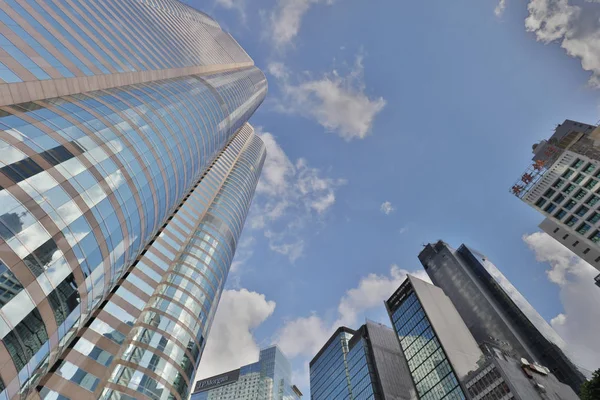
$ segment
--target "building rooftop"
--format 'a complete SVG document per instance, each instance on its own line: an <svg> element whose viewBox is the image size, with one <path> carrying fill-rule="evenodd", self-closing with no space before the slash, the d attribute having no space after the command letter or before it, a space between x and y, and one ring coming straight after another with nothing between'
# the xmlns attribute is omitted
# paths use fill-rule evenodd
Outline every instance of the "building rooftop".
<svg viewBox="0 0 600 400"><path fill-rule="evenodd" d="M542 140L532 146L532 151L534 155L532 159L532 163L510 189L511 193L520 198L521 198L531 190L548 169L560 156L565 150L584 151L589 151L594 152L589 145L589 140L600 140L600 127L570 120L566 120L561 124L557 125L554 132L550 138ZM584 137L588 139L580 140Z"/></svg>
<svg viewBox="0 0 600 400"><path fill-rule="evenodd" d="M485 371L489 370L490 365L495 366L516 400L529 400L555 398L566 400L577 400L578 397L571 387L562 383L545 367L535 363L532 363L525 359L518 360L509 356L505 353L500 351L488 352L494 347L489 347L486 358L480 362L480 366L476 371L472 371L464 380L466 386L469 387L482 380L482 372L485 376Z"/></svg>
<svg viewBox="0 0 600 400"><path fill-rule="evenodd" d="M333 343L333 342L337 337L340 333L345 332L353 335L357 332L345 326L343 326L336 329L336 330L328 340L322 347L309 363L309 366L312 366L317 359L322 355L329 345Z"/></svg>

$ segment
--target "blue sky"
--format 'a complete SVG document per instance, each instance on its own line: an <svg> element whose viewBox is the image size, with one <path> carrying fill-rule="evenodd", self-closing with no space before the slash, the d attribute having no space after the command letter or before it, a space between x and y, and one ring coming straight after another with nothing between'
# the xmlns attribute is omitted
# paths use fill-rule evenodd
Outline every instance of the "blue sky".
<svg viewBox="0 0 600 400"><path fill-rule="evenodd" d="M431 0L409 2L392 0L192 0L187 2L215 17L242 45L269 78L269 97L251 120L267 144L269 156L204 355L198 376L216 374L256 360L259 348L276 342L291 357L296 380L308 395L307 363L339 323L358 328L366 317L388 323L382 303L409 273L424 274L416 257L423 243L442 239L456 247L465 242L488 256L564 339L577 364L589 369L600 367L600 345L596 338L600 323L600 292L591 279L597 272L536 228L543 217L507 192L529 163L532 143L551 135L555 126L566 118L594 124L600 119L600 1L550 0L511 1Z"/></svg>

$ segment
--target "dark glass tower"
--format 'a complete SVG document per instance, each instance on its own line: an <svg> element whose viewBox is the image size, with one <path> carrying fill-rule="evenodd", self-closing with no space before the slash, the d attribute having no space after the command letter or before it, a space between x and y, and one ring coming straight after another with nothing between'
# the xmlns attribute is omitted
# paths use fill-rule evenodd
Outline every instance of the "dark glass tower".
<svg viewBox="0 0 600 400"><path fill-rule="evenodd" d="M187 397L265 158L265 147L247 122L267 94L267 80L243 49L211 18L175 0L4 0L1 11L0 107L0 400L25 398L42 399L183 399Z"/></svg>
<svg viewBox="0 0 600 400"><path fill-rule="evenodd" d="M524 357L532 361L536 361L549 369L561 382L570 385L577 393L585 378L571 362L557 344L563 344L562 340L557 334L498 269L486 257L463 244L456 251L444 242L440 241L434 244L428 244L418 256L433 283L443 289L453 303L478 343L491 342L518 357Z"/></svg>

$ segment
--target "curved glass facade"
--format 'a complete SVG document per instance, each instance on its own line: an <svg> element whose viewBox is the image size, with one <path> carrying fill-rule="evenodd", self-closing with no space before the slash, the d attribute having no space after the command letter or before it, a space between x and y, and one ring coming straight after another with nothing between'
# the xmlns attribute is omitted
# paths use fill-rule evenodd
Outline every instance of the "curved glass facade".
<svg viewBox="0 0 600 400"><path fill-rule="evenodd" d="M126 398L185 398L205 341L263 163L265 148L247 122L267 94L267 81L242 48L209 17L175 0L7 0L0 13L0 53L3 57L0 66L0 400L27 397L49 399Z"/></svg>
<svg viewBox="0 0 600 400"><path fill-rule="evenodd" d="M37 80L44 80L189 67L202 65L252 62L230 35L222 31L218 23L208 16L178 1L162 0L5 0L5 4L0 12L0 21L6 28L0 36L1 47L12 59L0 65L0 79L9 83ZM208 47L205 43L216 42L221 45Z"/></svg>
<svg viewBox="0 0 600 400"><path fill-rule="evenodd" d="M223 288L239 237L266 154L264 145L247 124L238 134L183 203L181 207L139 262L163 275L151 294L149 289L142 294L135 285L128 287L121 285L108 304L114 304L116 309L101 308L118 319L131 322L132 328L122 346L123 352L112 364L107 387L102 394L101 399L120 399L123 393L133 395L133 390L153 399L172 399L177 392L184 399L193 384L194 373ZM177 239L176 230L192 232L183 242ZM132 305L136 309L126 315L116 307Z"/></svg>

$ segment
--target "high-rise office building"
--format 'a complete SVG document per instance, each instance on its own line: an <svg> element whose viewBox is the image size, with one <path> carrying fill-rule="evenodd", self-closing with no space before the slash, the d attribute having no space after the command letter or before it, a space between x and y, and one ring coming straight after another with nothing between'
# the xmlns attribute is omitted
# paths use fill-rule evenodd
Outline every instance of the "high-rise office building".
<svg viewBox="0 0 600 400"><path fill-rule="evenodd" d="M572 388L561 382L546 368L535 363L531 363L525 358L518 360L505 353L500 349L496 349L486 344L484 348L486 356L482 361L478 370L472 372L465 378L464 383L471 400L489 400L504 399L527 400L545 400L549 399L566 400L578 400L579 398Z"/></svg>
<svg viewBox="0 0 600 400"><path fill-rule="evenodd" d="M0 15L0 399L183 399L187 398L266 154L264 145L246 122L266 96L267 80L248 55L213 19L175 0L5 0Z"/></svg>
<svg viewBox="0 0 600 400"><path fill-rule="evenodd" d="M432 244L427 244L419 255L419 259L434 284L442 289L451 300L469 329L479 344L490 342L519 358L523 357L537 362L546 367L561 381L569 385L577 392L585 378L559 347L565 345L560 337L487 257L463 244L456 251L443 241Z"/></svg>
<svg viewBox="0 0 600 400"><path fill-rule="evenodd" d="M283 353L276 347L270 347L261 351L258 362L243 366L238 369L197 381L191 400L299 400L303 397L301 392L292 382L291 364Z"/></svg>
<svg viewBox="0 0 600 400"><path fill-rule="evenodd" d="M339 327L321 349L309 363L310 375L310 384L311 400L326 400L330 399L349 400L353 399L351 389L348 368L348 342L356 332L346 327Z"/></svg>
<svg viewBox="0 0 600 400"><path fill-rule="evenodd" d="M538 211L546 217L540 224L540 228L573 252L596 268L600 270L600 184L600 127L567 120L558 126L550 138L534 145L532 163L522 175L519 181L511 187L512 193Z"/></svg>
<svg viewBox="0 0 600 400"><path fill-rule="evenodd" d="M409 374L408 367L398 343L395 331L387 326L372 321L368 321L357 330L349 342L348 349L348 369L353 399L358 400L417 400L416 391Z"/></svg>
<svg viewBox="0 0 600 400"><path fill-rule="evenodd" d="M400 287L386 302L386 306L418 395L419 400L446 400L466 399L465 391L460 382L470 372L478 368L478 362L483 355L473 337L450 300L440 288L409 275Z"/></svg>
<svg viewBox="0 0 600 400"><path fill-rule="evenodd" d="M312 400L336 399L341 398L359 400L417 400L416 392L409 373L406 361L400 348L394 331L388 327L372 321L368 321L356 331L343 327L338 329L310 363L311 395Z"/></svg>

